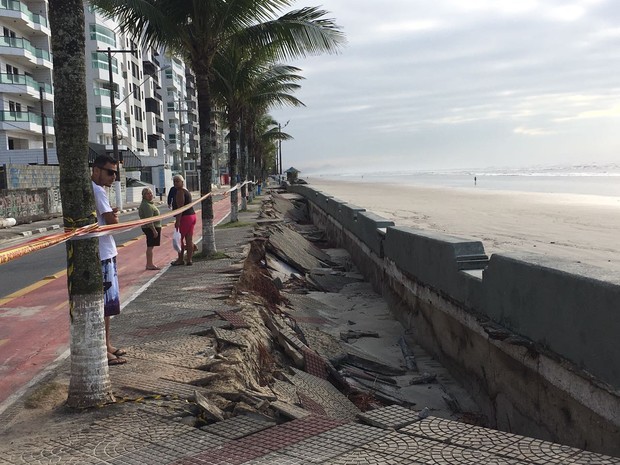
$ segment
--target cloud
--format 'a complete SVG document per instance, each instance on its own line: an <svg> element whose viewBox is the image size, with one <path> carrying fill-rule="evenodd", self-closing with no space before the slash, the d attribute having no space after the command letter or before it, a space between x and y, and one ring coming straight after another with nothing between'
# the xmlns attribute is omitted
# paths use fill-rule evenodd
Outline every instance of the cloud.
<svg viewBox="0 0 620 465"><path fill-rule="evenodd" d="M531 160L561 163L568 157L589 161L592 157L619 158L614 141L620 108L620 3L609 0L423 0L356 1L354 9L349 0L331 0L327 7L345 30L349 43L340 55L325 55L296 62L306 79L297 95L308 107L279 109L272 114L281 121L292 120L287 131L296 138L282 145L298 169L330 165L331 169L347 170L351 167L375 169L387 159L398 165L425 168L498 165L498 158L506 157L504 165ZM599 141L593 154L592 139Z"/></svg>

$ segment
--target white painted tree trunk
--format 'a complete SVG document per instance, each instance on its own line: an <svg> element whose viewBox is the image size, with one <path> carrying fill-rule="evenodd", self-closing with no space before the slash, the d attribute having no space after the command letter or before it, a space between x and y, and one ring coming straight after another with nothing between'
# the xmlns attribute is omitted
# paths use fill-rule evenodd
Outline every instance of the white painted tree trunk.
<svg viewBox="0 0 620 465"><path fill-rule="evenodd" d="M202 233L203 239L202 244L202 251L203 255L208 256L215 254L217 252L216 247L215 241L214 224L213 219L203 219L202 224Z"/></svg>
<svg viewBox="0 0 620 465"><path fill-rule="evenodd" d="M115 401L109 380L103 311L103 293L86 295L75 295L71 296L73 304L72 319L70 331L71 363L71 376L67 404L72 407L82 408L91 407Z"/></svg>

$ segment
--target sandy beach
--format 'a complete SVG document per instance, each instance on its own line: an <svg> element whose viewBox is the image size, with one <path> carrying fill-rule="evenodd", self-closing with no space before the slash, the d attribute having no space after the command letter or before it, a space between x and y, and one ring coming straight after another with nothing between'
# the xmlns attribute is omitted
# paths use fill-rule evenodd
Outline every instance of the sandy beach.
<svg viewBox="0 0 620 465"><path fill-rule="evenodd" d="M507 252L534 253L600 267L613 274L620 273L620 198L587 195L537 193L455 188L434 188L370 182L332 181L319 178L307 179L311 187L394 221L397 226L406 226L440 232L448 235L481 240L488 254Z"/></svg>

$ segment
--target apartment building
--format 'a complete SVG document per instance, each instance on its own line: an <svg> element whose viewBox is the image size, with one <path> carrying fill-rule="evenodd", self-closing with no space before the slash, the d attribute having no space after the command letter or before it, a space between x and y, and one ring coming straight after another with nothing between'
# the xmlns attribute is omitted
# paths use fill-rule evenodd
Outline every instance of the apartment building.
<svg viewBox="0 0 620 465"><path fill-rule="evenodd" d="M57 163L55 148L53 121L52 62L50 50L50 30L47 18L47 0L0 0L0 106L0 165L11 163L44 163L47 157L49 163Z"/></svg>
<svg viewBox="0 0 620 465"><path fill-rule="evenodd" d="M158 156L157 140L163 137L162 98L160 83L162 70L158 59L159 53L151 49L145 50L131 37L118 32L117 23L101 15L92 7L85 6L86 44L86 74L89 123L89 141L106 146L106 150L111 151L113 144L113 121L112 112L114 106L119 154L124 160L133 156ZM111 82L115 94L111 95Z"/></svg>

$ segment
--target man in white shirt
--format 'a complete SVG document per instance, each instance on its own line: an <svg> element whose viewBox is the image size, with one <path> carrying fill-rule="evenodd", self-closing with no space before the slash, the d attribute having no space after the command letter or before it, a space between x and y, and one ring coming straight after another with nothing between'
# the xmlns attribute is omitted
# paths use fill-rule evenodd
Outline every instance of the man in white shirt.
<svg viewBox="0 0 620 465"><path fill-rule="evenodd" d="M102 267L104 294L104 311L105 333L107 351L108 365L112 366L126 363L126 359L120 357L127 352L113 346L110 341L110 317L120 314L120 291L118 281L116 260L117 252L115 241L112 235L99 236L99 253ZM95 159L91 178L95 201L98 225L118 224L118 208L111 208L105 187L110 187L115 180L117 173L117 163L110 155L100 155Z"/></svg>

